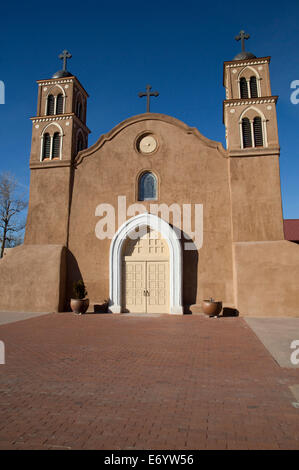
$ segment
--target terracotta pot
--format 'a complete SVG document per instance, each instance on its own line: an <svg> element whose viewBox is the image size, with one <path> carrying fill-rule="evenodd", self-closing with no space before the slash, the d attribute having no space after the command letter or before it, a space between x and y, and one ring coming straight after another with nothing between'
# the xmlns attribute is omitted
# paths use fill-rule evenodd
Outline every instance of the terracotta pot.
<svg viewBox="0 0 299 470"><path fill-rule="evenodd" d="M209 316L217 316L221 313L222 307L222 302L220 301L203 300L202 304L203 310L204 313Z"/></svg>
<svg viewBox="0 0 299 470"><path fill-rule="evenodd" d="M89 306L89 300L88 298L86 299L71 299L70 302L70 306L73 312L79 314L85 314Z"/></svg>

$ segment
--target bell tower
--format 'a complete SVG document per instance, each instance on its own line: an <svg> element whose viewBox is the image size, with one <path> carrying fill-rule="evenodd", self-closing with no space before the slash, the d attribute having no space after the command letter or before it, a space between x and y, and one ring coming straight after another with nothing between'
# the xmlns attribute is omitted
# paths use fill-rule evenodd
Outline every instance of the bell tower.
<svg viewBox="0 0 299 470"><path fill-rule="evenodd" d="M88 146L88 140L89 130L86 125L86 111L88 94L74 75L67 71L67 60L73 56L65 50L58 57L63 60L63 68L54 74L52 79L38 80L38 96L37 113L35 117L31 118L33 127L32 132L32 140L30 160L31 177L30 182L30 198L25 238L25 244L59 244L67 246L68 242L68 224L73 177L73 161L78 152Z"/></svg>
<svg viewBox="0 0 299 470"><path fill-rule="evenodd" d="M229 161L232 207L232 218L233 240L237 242L272 240L280 240L284 238L283 232L282 209L280 184L279 161L280 150L279 146L276 111L277 96L273 96L271 92L269 69L270 57L264 57L258 58L250 52L245 51L245 40L249 39L249 35L242 30L235 39L242 42L242 51L231 61L224 62L224 85L226 92L226 98L223 104L223 120L225 125L227 149L229 154Z"/></svg>

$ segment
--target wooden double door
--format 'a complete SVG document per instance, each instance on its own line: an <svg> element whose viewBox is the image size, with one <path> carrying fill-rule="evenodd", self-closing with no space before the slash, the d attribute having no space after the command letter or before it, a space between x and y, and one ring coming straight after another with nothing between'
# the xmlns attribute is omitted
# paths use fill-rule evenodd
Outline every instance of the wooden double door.
<svg viewBox="0 0 299 470"><path fill-rule="evenodd" d="M169 313L169 265L168 261L139 261L134 260L130 261L124 261L123 268L123 305L124 311L139 313Z"/></svg>
<svg viewBox="0 0 299 470"><path fill-rule="evenodd" d="M155 231L148 227L144 227L143 231L138 238L133 240L128 238L124 244L123 255L122 286L122 307L124 312L147 313L169 313L169 251L167 241L163 238L159 232Z"/></svg>

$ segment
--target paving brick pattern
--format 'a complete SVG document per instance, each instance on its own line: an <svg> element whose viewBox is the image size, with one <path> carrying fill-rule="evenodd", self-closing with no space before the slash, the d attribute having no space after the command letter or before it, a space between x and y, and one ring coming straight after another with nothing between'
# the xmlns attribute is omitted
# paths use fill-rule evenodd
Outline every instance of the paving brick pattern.
<svg viewBox="0 0 299 470"><path fill-rule="evenodd" d="M76 316L70 313L49 315L0 326L0 338L6 345L6 365L0 365L0 449L299 449L299 410L292 405L294 398L288 386L299 383L299 370L283 369L278 365L242 318L228 318L212 319L199 316L175 316L141 317L126 315L94 315Z"/></svg>

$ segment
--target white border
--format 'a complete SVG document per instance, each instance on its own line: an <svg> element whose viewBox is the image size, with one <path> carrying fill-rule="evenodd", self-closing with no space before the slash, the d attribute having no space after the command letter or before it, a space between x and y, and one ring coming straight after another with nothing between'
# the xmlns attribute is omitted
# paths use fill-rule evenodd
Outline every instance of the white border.
<svg viewBox="0 0 299 470"><path fill-rule="evenodd" d="M175 232L167 222L155 215L147 213L143 213L129 219L121 226L115 234L111 242L110 249L110 274L109 311L113 313L121 313L122 307L122 250L123 244L131 232L140 227L147 226L161 233L168 243L170 263L170 314L183 314L182 295L182 256L180 240Z"/></svg>

